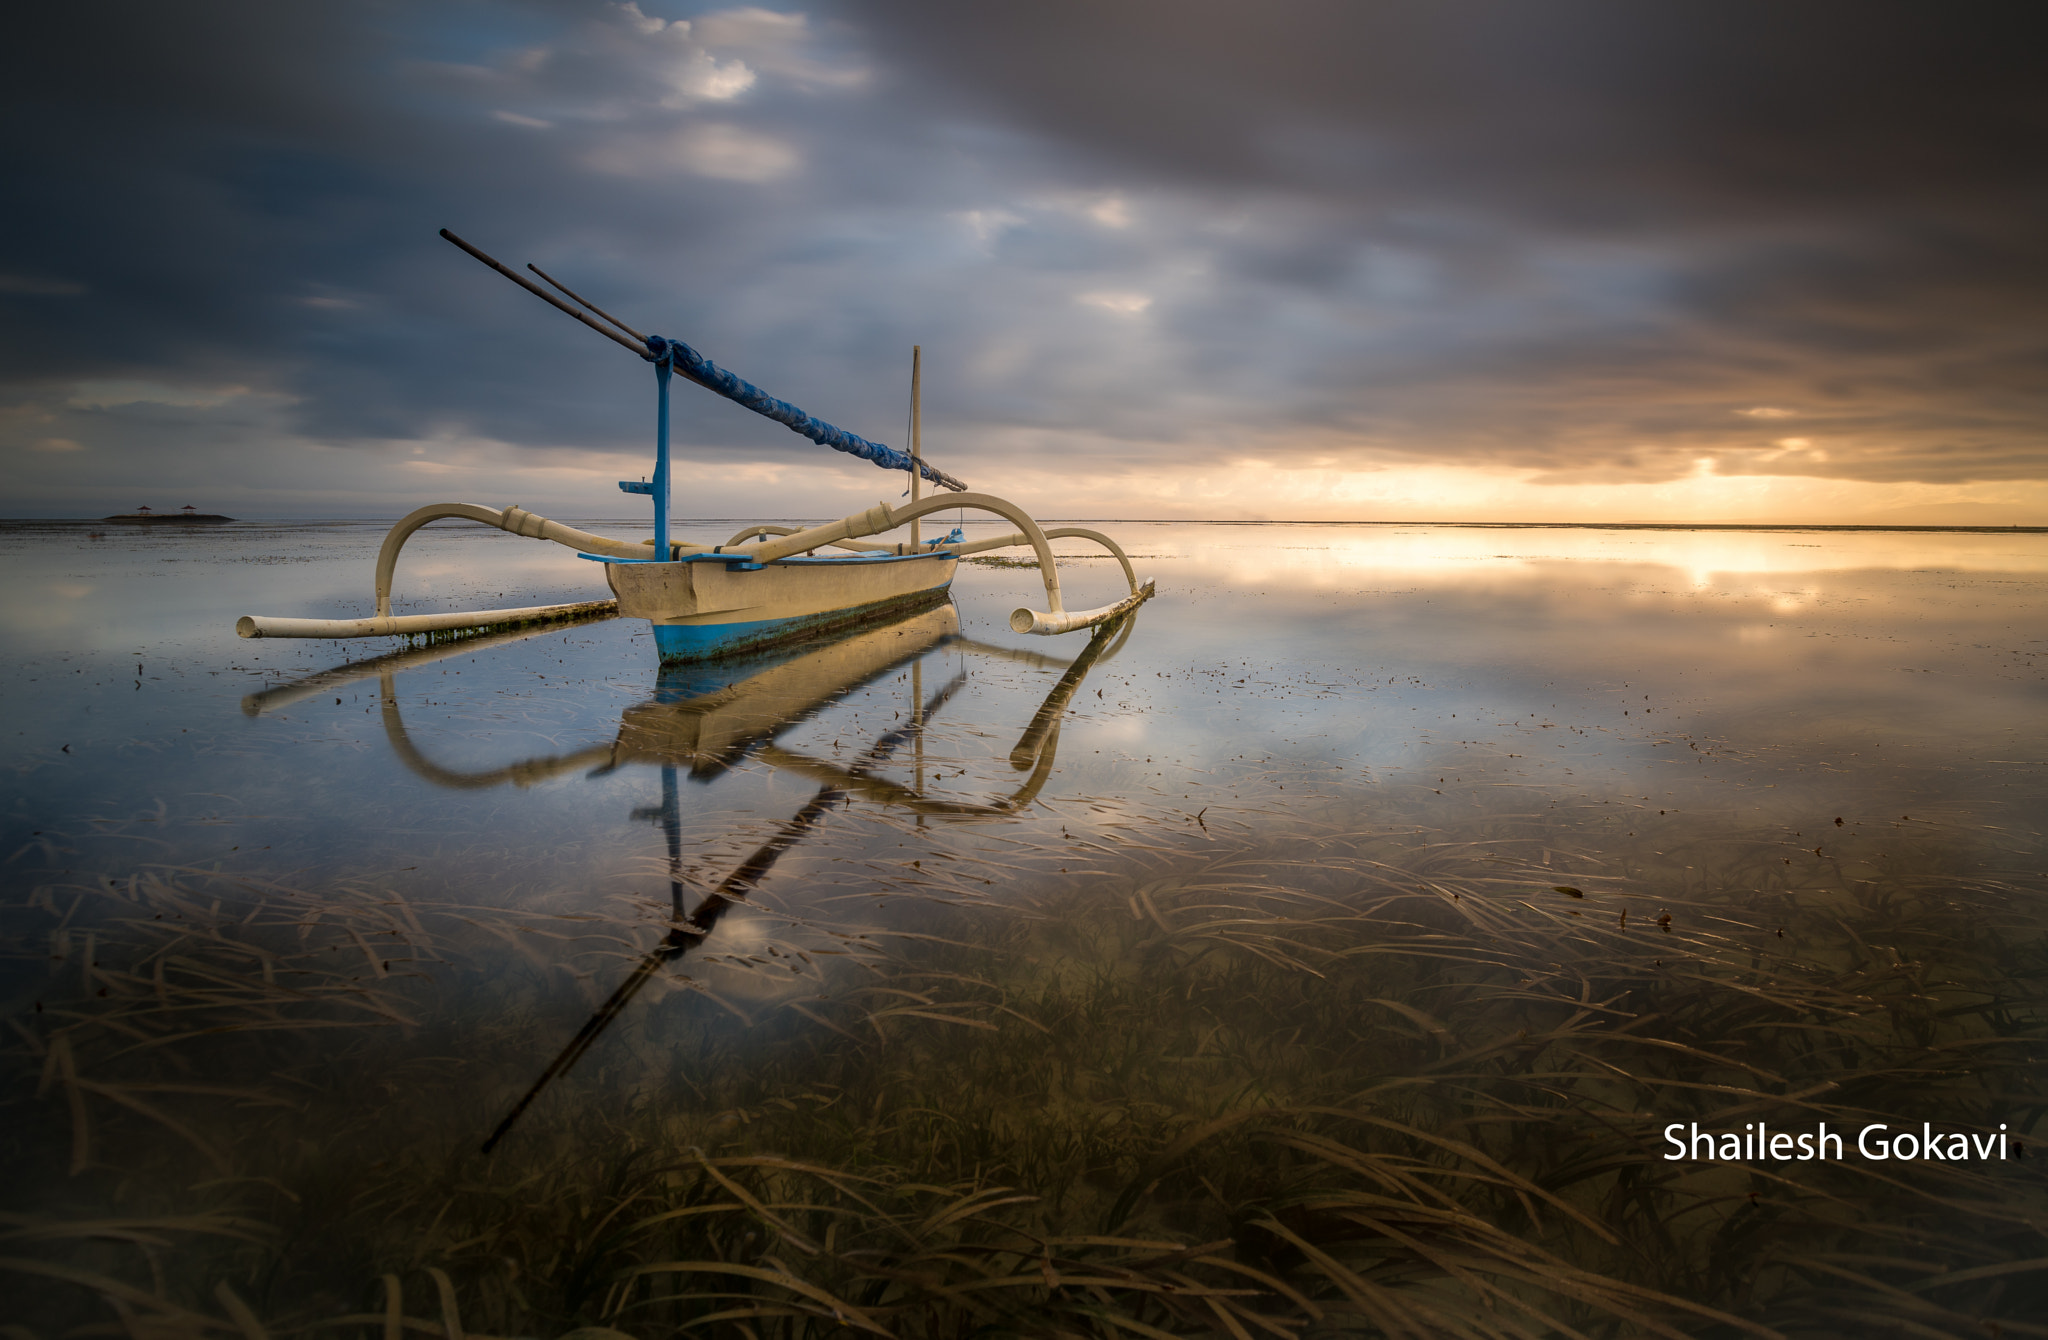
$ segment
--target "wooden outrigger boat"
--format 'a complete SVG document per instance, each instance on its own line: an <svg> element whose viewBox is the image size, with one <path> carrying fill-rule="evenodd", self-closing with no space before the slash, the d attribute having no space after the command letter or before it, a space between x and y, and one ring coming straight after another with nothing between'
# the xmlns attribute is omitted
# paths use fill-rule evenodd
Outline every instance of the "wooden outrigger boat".
<svg viewBox="0 0 2048 1340"><path fill-rule="evenodd" d="M1099 626L1150 598L1153 583L1139 581L1124 551L1107 535L1081 527L1042 528L1016 504L969 487L922 458L915 363L911 443L907 453L858 437L771 397L679 342L634 331L529 264L551 292L443 229L441 236L562 311L654 364L658 391L656 460L651 481L620 481L621 490L653 498L654 536L638 545L582 531L513 506L501 510L467 503L428 504L400 520L386 536L377 561L373 618L333 620L243 616L236 625L241 637L339 638L462 634L579 617L613 608L612 601L424 615L393 615L391 593L397 558L408 536L433 520L462 518L567 546L602 564L619 613L650 620L663 664L719 658L859 625L943 600L960 558L983 551L1030 546L1042 575L1047 609L1015 609L1008 622L1019 633L1054 634ZM833 522L807 528L764 524L747 527L720 545L701 545L670 538L669 382L675 374L772 418L813 441L910 474L910 502L885 503ZM1051 540L1082 539L1106 548L1121 566L1129 594L1110 605L1079 611L1066 610ZM922 540L920 519L949 508L992 514L1016 526L1014 533L966 543L958 529L938 540ZM874 543L865 539L908 526L908 542ZM925 481L943 491L923 497Z"/></svg>

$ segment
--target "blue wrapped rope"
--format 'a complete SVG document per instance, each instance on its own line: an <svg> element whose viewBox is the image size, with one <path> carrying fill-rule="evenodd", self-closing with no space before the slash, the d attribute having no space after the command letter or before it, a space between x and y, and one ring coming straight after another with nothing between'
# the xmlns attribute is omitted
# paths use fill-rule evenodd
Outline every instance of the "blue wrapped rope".
<svg viewBox="0 0 2048 1340"><path fill-rule="evenodd" d="M814 417L790 403L774 399L758 387L717 366L683 342L650 335L646 339L650 360L658 364L666 361L675 371L739 404L785 426L816 443L866 459L886 469L908 471L915 467L922 477L943 488L966 492L966 484L921 459L860 437Z"/></svg>

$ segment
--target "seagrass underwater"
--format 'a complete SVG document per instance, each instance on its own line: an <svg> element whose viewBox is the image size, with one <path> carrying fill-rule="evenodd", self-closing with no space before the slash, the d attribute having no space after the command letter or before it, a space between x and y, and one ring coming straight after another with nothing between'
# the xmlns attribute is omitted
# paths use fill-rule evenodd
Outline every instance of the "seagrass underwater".
<svg viewBox="0 0 2048 1340"><path fill-rule="evenodd" d="M1849 1149L1866 1161L1992 1162L2025 1157L2023 1146L2009 1145L2007 1124L2001 1122L1996 1133L1935 1130L1931 1122L1923 1122L1918 1135L1907 1129L1891 1135L1892 1125L1880 1122L1863 1125L1851 1138L1821 1122L1812 1131L1777 1131L1760 1122L1744 1123L1741 1132L1702 1130L1697 1122L1673 1122L1663 1128L1663 1140L1675 1151L1661 1156L1667 1162L1841 1161Z"/></svg>

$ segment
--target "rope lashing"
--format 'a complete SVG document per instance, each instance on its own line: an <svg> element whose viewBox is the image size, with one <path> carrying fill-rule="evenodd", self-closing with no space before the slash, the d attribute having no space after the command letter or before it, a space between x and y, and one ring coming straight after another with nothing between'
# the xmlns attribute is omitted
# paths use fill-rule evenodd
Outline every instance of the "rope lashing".
<svg viewBox="0 0 2048 1340"><path fill-rule="evenodd" d="M939 486L957 492L967 491L967 485L926 461L860 437L814 417L788 402L780 401L727 370L721 369L682 341L649 335L645 341L649 352L642 356L659 366L665 365L700 385L785 426L816 443L866 459L886 469L908 471L914 468L926 479Z"/></svg>

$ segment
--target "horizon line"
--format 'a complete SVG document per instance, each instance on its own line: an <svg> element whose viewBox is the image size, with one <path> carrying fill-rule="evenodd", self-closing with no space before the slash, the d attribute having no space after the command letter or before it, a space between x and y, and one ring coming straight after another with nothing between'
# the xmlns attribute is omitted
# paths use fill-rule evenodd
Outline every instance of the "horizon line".
<svg viewBox="0 0 2048 1340"><path fill-rule="evenodd" d="M1356 527L1416 526L1516 529L1622 529L1760 531L1775 530L1877 532L2048 533L2048 524L1823 522L1763 520L1733 521L1445 520L1441 519L1335 520L1301 518L1047 517L1041 522L1140 525L1281 526ZM274 525L396 521L403 513L387 516L359 514L229 518L229 523ZM758 514L751 516L674 517L671 524L727 524L769 520L783 522L826 522L839 518L791 516L764 518ZM0 517L0 525L33 524L76 525L121 524L115 517ZM585 515L576 519L607 525L648 525L646 518ZM964 524L1006 524L999 519L973 518ZM167 520L176 513L159 514Z"/></svg>

